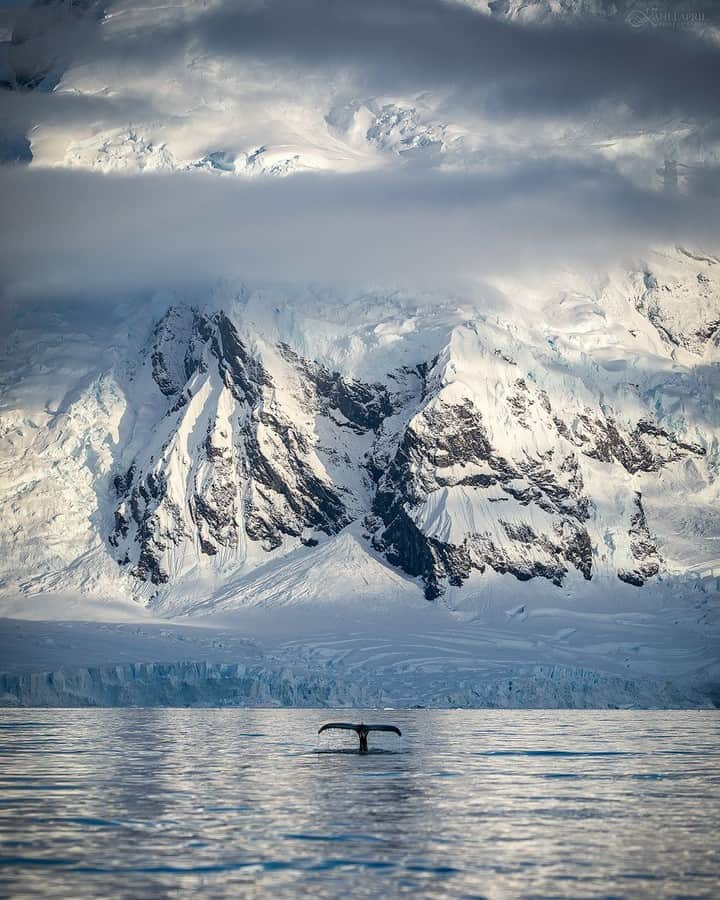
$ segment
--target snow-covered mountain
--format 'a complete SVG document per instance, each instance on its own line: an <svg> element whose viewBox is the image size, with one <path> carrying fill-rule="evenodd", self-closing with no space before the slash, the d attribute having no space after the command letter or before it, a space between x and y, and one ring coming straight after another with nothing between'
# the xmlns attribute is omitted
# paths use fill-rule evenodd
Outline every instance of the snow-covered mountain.
<svg viewBox="0 0 720 900"><path fill-rule="evenodd" d="M562 279L540 292L506 282L490 302L379 293L343 298L271 288L218 288L210 299L165 297L116 328L62 320L60 311L16 325L5 351L2 422L2 593L82 590L98 596L125 595L169 612L280 603L363 590L377 602L410 595L468 610L501 583L545 582L580 598L590 590L655 592L666 580L711 574L720 563L718 517L720 262L714 256L677 249L655 254L633 271L614 271L603 280Z"/></svg>

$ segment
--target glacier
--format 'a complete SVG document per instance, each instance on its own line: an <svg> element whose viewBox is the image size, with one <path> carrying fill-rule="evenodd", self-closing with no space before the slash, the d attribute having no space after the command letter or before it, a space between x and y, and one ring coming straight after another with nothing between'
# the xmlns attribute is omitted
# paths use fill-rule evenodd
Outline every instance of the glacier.
<svg viewBox="0 0 720 900"><path fill-rule="evenodd" d="M190 624L173 622L103 622L0 620L3 671L0 675L0 706L232 706L506 708L711 708L718 704L718 667L712 645L697 640L689 646L670 649L663 643L663 630L645 616L578 613L569 618L574 627L556 628L564 619L560 610L546 610L534 632L526 624L527 616L515 610L505 611L509 624L460 623L422 609L412 617L376 612L371 616L315 617L307 607L298 618L246 617ZM632 642L632 624L645 627L644 643ZM664 653L667 661L662 677L657 673L656 659ZM321 622L324 632L312 632Z"/></svg>

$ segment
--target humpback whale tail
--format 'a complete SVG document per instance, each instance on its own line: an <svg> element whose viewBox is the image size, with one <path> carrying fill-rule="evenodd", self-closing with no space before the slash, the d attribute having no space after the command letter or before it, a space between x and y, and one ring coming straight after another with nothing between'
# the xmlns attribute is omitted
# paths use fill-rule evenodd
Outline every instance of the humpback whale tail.
<svg viewBox="0 0 720 900"><path fill-rule="evenodd" d="M355 731L358 735L360 744L359 749L360 753L368 752L367 736L370 731L392 732L401 737L401 730L394 725L376 724L370 724L336 723L333 722L324 724L319 730L318 734L330 729L347 730Z"/></svg>

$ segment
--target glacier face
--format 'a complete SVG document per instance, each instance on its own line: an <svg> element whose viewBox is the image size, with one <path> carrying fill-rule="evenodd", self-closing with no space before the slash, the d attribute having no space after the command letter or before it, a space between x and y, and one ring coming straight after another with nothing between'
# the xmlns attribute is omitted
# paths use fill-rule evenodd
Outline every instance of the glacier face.
<svg viewBox="0 0 720 900"><path fill-rule="evenodd" d="M83 667L48 673L16 674L0 673L0 706L82 707L93 706L189 706L200 707L231 706L254 707L283 706L314 708L378 708L408 704L432 708L503 708L507 709L614 708L712 708L711 696L695 687L679 687L668 681L648 679L644 681L565 666L526 666L492 678L449 675L444 683L416 682L407 677L404 684L388 686L377 680L368 684L355 673L336 673L239 663L178 662L172 663L141 663L112 666Z"/></svg>
<svg viewBox="0 0 720 900"><path fill-rule="evenodd" d="M675 248L599 280L574 276L544 289L504 283L487 301L377 293L341 298L314 291L220 286L203 299L161 296L146 310L134 307L129 328L120 313L113 326L80 327L53 311L44 330L19 323L6 345L4 367L2 589L4 596L75 590L98 596L124 595L172 612L286 602L289 583L312 600L312 566L326 573L315 594L342 593L358 571L374 598L424 596L461 609L482 583L504 575L519 583L539 579L583 597L584 585L605 580L613 592L625 586L651 591L658 579L710 575L718 564L718 322L720 318L720 264L715 257Z"/></svg>
<svg viewBox="0 0 720 900"><path fill-rule="evenodd" d="M642 643L633 640L633 615L609 611L606 597L603 613L575 610L511 608L498 613L507 619L504 629L498 617L486 616L483 622L453 622L447 611L427 604L394 618L372 608L363 622L345 614L340 628L331 618L337 599L314 624L307 608L269 609L264 618L230 618L224 625L192 622L104 622L0 620L0 646L4 661L0 677L0 706L187 706L234 706L379 707L501 707L506 708L709 707L718 703L718 666L711 643L697 639L688 616L675 632L672 650L666 646L667 632L657 617L641 616L634 624ZM252 642L241 636L251 627L255 633ZM575 627L556 627L570 621Z"/></svg>

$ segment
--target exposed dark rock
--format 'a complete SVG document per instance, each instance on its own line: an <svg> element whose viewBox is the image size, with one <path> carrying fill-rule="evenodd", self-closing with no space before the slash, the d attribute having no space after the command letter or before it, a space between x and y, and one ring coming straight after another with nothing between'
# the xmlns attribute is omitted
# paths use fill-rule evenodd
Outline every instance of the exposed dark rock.
<svg viewBox="0 0 720 900"><path fill-rule="evenodd" d="M313 387L318 398L327 402L328 408L338 410L359 433L371 430L377 430L385 419L394 412L387 388L380 383L368 384L353 379L347 380L337 372L331 372L324 366L301 358L286 344L280 344L279 348L283 356L304 374Z"/></svg>
<svg viewBox="0 0 720 900"><path fill-rule="evenodd" d="M420 445L427 447L430 442L433 446L433 463L440 468L446 468L458 464L488 460L492 453L490 442L480 414L469 400L449 407L439 404L427 407L423 414L424 423L429 433L413 436L408 445L408 460L414 451L411 445L415 444L414 452L416 456Z"/></svg>
<svg viewBox="0 0 720 900"><path fill-rule="evenodd" d="M121 502L114 512L114 528L108 539L111 546L118 547L120 543L129 537L131 524L135 524L134 541L139 547L137 564L131 573L140 580L149 580L156 584L166 584L170 576L162 569L161 560L163 553L170 544L179 544L185 536L181 511L167 495L167 485L163 475L152 471L144 476L138 472L137 466L133 464L124 476L116 476L114 480L115 488ZM158 512L163 508L169 527L161 527Z"/></svg>
<svg viewBox="0 0 720 900"><path fill-rule="evenodd" d="M581 449L586 456L608 463L618 462L631 474L641 471L657 471L664 465L690 455L705 456L705 449L698 445L683 442L656 424L646 420L640 421L632 431L623 432L614 420L608 416L601 418L587 410L578 416L571 430L558 416L553 419L559 434Z"/></svg>
<svg viewBox="0 0 720 900"><path fill-rule="evenodd" d="M709 322L701 328L699 328L694 333L695 340L699 343L704 344L710 340L717 337L720 330L720 318L711 322Z"/></svg>
<svg viewBox="0 0 720 900"><path fill-rule="evenodd" d="M563 542L565 559L581 572L586 580L591 580L592 574L592 546L588 532L585 528L571 527Z"/></svg>
<svg viewBox="0 0 720 900"><path fill-rule="evenodd" d="M550 400L546 391L541 388L538 392L538 397L540 404L547 414L552 414L552 408Z"/></svg>
<svg viewBox="0 0 720 900"><path fill-rule="evenodd" d="M219 546L231 546L237 543L238 535L238 525L235 514L234 484L228 483L224 484L215 482L211 486L206 497L196 493L190 503L191 515L195 523L200 525L204 522L208 528L209 536L205 534L201 527L198 531L198 536L202 552L208 555L216 555Z"/></svg>
<svg viewBox="0 0 720 900"><path fill-rule="evenodd" d="M534 530L528 524L515 524L503 521L501 518L499 521L509 538L520 543L531 544L537 541L538 537Z"/></svg>
<svg viewBox="0 0 720 900"><path fill-rule="evenodd" d="M117 497L125 497L129 491L134 479L136 468L133 463L123 475L116 475L113 480L115 490Z"/></svg>
<svg viewBox="0 0 720 900"><path fill-rule="evenodd" d="M529 427L526 416L530 408L535 402L524 379L518 378L515 382L515 393L508 397L508 404L513 411L516 419L523 427L527 428Z"/></svg>
<svg viewBox="0 0 720 900"><path fill-rule="evenodd" d="M272 418L267 421L289 451L281 460L265 453L255 428L248 428L244 436L248 475L260 490L265 513L250 499L245 509L250 521L246 523L247 534L252 538L278 546L277 535L285 534L298 536L306 526L330 534L336 533L351 521L337 492L321 480L303 460L303 454L307 450L303 438L287 423L281 424ZM267 492L269 491L285 502L281 505ZM284 514L284 508L292 513L290 517ZM275 532L276 537L270 538L270 532Z"/></svg>
<svg viewBox="0 0 720 900"><path fill-rule="evenodd" d="M150 357L153 378L161 392L168 397L174 397L181 393L188 379L185 369L184 359L186 342L194 320L198 315L186 307L171 307L157 324L153 332L153 342L150 352Z"/></svg>
<svg viewBox="0 0 720 900"><path fill-rule="evenodd" d="M659 573L661 559L650 533L642 503L641 492L636 492L634 501L635 509L631 518L630 528L628 532L630 539L630 550L637 563L635 569L627 570L623 569L618 571L618 577L627 583L637 586L642 586L646 581Z"/></svg>
<svg viewBox="0 0 720 900"><path fill-rule="evenodd" d="M683 442L674 435L661 428L651 421L642 420L637 424L636 433L644 438L651 447L655 454L654 458L660 465L680 459L690 455L698 457L706 456L706 449L699 444Z"/></svg>
<svg viewBox="0 0 720 900"><path fill-rule="evenodd" d="M126 538L129 530L129 522L124 513L119 510L116 510L114 516L114 522L115 526L113 534L110 537L110 542L116 547L118 543L118 538Z"/></svg>
<svg viewBox="0 0 720 900"><path fill-rule="evenodd" d="M458 478L447 478L440 471L436 475L436 481L438 486L445 487L456 486L479 487L487 488L498 483L498 479L494 475L482 474L474 474Z"/></svg>
<svg viewBox="0 0 720 900"><path fill-rule="evenodd" d="M217 328L216 333L212 335L211 344L213 351L216 356L226 385L231 391L236 399L252 405L260 401L262 386L270 384L270 380L261 363L251 355L240 338L236 328L225 314L221 312L215 315L213 321Z"/></svg>
<svg viewBox="0 0 720 900"><path fill-rule="evenodd" d="M713 317L699 327L686 330L665 308L664 297L671 293L673 289L670 285L658 282L657 278L647 271L643 277L645 291L635 301L636 310L645 316L665 341L675 347L681 347L693 353L702 353L707 342L715 338L720 330L720 319ZM712 292L712 282L704 273L700 272L696 276L698 293L706 296ZM690 258L713 265L718 261L713 258L692 254L678 247L678 249Z"/></svg>
<svg viewBox="0 0 720 900"><path fill-rule="evenodd" d="M168 412L181 412L190 396L189 382L197 372L205 373L214 359L223 382L241 408L239 448L231 448L219 422L211 422L201 448L208 465L187 502L187 512L195 527L200 548L205 555L216 555L221 547L233 546L238 542L240 516L244 516L245 531L250 539L261 541L268 550L281 545L284 534L298 538L307 527L333 535L351 521L337 490L318 476L308 460L312 451L305 434L265 402L264 390L273 387L268 373L242 340L236 327L222 311L209 316L184 307L169 309L154 329L150 359L153 377L161 392L173 402ZM167 548L185 538L182 512L169 501L163 475L152 469L145 474L135 462L126 473L113 479L119 503L109 543L116 547L130 535L130 522L135 521L134 540L138 546L138 561L133 570L134 577L160 584L168 579L160 561ZM311 367L317 396L339 411L359 429L376 428L391 410L387 388L348 381L295 357L296 364L306 373ZM242 508L238 508L239 484L247 484ZM172 523L167 528L160 527L160 521Z"/></svg>
<svg viewBox="0 0 720 900"><path fill-rule="evenodd" d="M156 585L166 584L169 580L169 575L161 567L160 562L156 554L152 552L151 547L145 546L141 550L138 563L131 572L134 577L142 581L150 581Z"/></svg>
<svg viewBox="0 0 720 900"><path fill-rule="evenodd" d="M646 578L633 570L628 570L620 569L617 574L619 579L627 583L637 587L642 587L645 583Z"/></svg>
<svg viewBox="0 0 720 900"><path fill-rule="evenodd" d="M510 356L497 347L494 351L495 355L501 358L510 365L517 366L517 362Z"/></svg>
<svg viewBox="0 0 720 900"><path fill-rule="evenodd" d="M167 362L163 353L159 350L155 350L152 354L151 358L153 371L153 377L162 393L167 396L171 396L178 392L179 388L169 375L167 368Z"/></svg>
<svg viewBox="0 0 720 900"><path fill-rule="evenodd" d="M511 574L522 582L537 577L544 577L560 585L567 573L567 568L563 565L561 555L556 547L545 537L540 540L535 550L540 549L545 560L534 558L535 552L521 552L510 556L505 549L497 544L490 534L470 534L466 540L469 559L472 566L482 572L488 567L501 574ZM528 541L521 538L520 543L528 545Z"/></svg>
<svg viewBox="0 0 720 900"><path fill-rule="evenodd" d="M299 535L290 523L285 521L279 516L265 516L259 513L257 509L246 502L244 512L246 533L251 540L261 542L265 550L269 552L282 545L283 534Z"/></svg>

